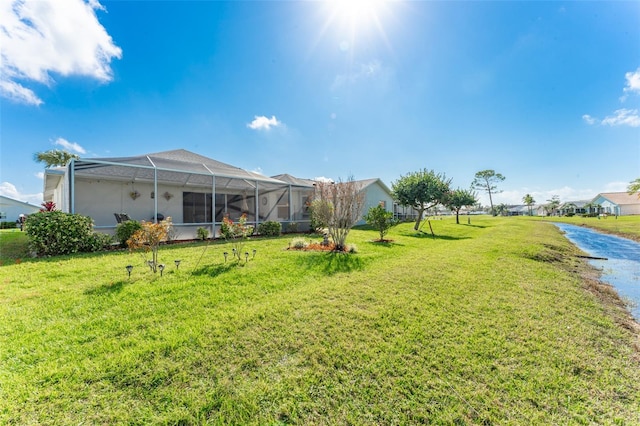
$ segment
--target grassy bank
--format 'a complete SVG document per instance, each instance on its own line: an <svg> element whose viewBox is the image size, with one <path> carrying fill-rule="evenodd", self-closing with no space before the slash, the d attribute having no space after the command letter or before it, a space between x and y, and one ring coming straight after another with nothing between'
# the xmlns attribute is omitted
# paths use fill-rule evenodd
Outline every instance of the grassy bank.
<svg viewBox="0 0 640 426"><path fill-rule="evenodd" d="M413 424L423 422L454 424L637 424L640 420L640 370L632 333L619 325L626 314L615 306L601 304L577 275L586 266L574 256L575 250L552 225L539 221L473 217L472 225L456 225L451 218L432 222L436 237L415 234L407 223L391 231L392 244L375 244L375 231L353 230L348 241L356 244L360 253L351 255L287 251L288 237L250 241L247 250L257 249L255 258L240 264L224 261L225 244L163 246L159 257L168 265L163 277L150 273L141 255L120 252L24 261L0 267L0 424L158 423L181 424ZM130 279L124 269L128 263L135 266ZM178 270L173 259L182 259Z"/></svg>
<svg viewBox="0 0 640 426"><path fill-rule="evenodd" d="M578 216L568 217L553 217L535 218L538 220L542 220L562 222L568 223L580 226L585 226L609 233L632 239L636 241L640 241L640 215L633 216L618 216L620 217L611 216L599 219L596 217L582 217Z"/></svg>

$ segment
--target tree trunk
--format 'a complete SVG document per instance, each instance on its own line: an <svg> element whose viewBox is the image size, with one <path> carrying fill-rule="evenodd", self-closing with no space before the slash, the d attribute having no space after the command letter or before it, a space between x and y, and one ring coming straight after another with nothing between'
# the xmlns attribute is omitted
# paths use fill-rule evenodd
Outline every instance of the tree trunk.
<svg viewBox="0 0 640 426"><path fill-rule="evenodd" d="M456 210L456 224L459 224L459 210Z"/></svg>
<svg viewBox="0 0 640 426"><path fill-rule="evenodd" d="M488 189L488 193L490 200L491 212L492 216L496 216L496 213L493 206L491 191L492 190Z"/></svg>
<svg viewBox="0 0 640 426"><path fill-rule="evenodd" d="M419 230L421 221L422 221L422 217L424 212L424 209L420 210L419 209L419 213L416 222L414 226L414 230L417 231Z"/></svg>

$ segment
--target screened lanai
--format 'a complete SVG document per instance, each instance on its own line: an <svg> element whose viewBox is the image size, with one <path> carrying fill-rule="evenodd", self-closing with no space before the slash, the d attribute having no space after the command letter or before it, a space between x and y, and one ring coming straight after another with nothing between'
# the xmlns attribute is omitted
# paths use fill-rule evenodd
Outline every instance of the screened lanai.
<svg viewBox="0 0 640 426"><path fill-rule="evenodd" d="M257 224L267 221L282 222L284 230L293 222L303 229L308 225L309 219L306 206L313 189L312 181L303 180L289 181L271 178L217 161L185 150L175 150L131 157L86 159L74 160L66 167L47 171L45 177L45 201L54 201L61 210L91 216L96 227L107 231L115 229L120 214L136 220L154 221L171 216L178 238L193 238L199 226L207 228L211 235L216 235L223 217L227 216L234 220L245 214L249 223Z"/></svg>

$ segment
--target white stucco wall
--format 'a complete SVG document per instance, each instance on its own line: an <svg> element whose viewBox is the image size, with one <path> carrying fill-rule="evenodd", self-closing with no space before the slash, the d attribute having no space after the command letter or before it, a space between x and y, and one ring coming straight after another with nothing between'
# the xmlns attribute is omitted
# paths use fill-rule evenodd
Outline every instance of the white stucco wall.
<svg viewBox="0 0 640 426"><path fill-rule="evenodd" d="M364 207L362 213L363 217L367 213L369 209L378 205L382 202L386 203L385 204L385 209L390 212L393 212L393 200L389 193L380 185L378 180L372 184L365 188L365 198ZM361 225L366 223L362 218L356 225Z"/></svg>
<svg viewBox="0 0 640 426"><path fill-rule="evenodd" d="M21 214L27 215L38 212L41 209L37 206L29 205L28 203L20 202L20 201L2 197L0 197L0 211L4 217L0 218L0 221L5 222L16 222Z"/></svg>

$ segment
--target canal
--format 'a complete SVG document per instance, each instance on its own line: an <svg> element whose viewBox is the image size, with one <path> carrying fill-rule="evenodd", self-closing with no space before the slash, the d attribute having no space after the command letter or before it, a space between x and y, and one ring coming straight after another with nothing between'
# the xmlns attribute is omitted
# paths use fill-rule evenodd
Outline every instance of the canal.
<svg viewBox="0 0 640 426"><path fill-rule="evenodd" d="M602 271L601 280L613 286L621 297L630 303L629 309L636 321L640 322L640 243L621 237L601 233L585 227L561 223L554 223L558 228L564 232L566 237L579 248L591 256L608 259L606 260L594 259L588 261L591 265Z"/></svg>

